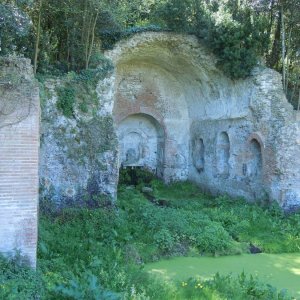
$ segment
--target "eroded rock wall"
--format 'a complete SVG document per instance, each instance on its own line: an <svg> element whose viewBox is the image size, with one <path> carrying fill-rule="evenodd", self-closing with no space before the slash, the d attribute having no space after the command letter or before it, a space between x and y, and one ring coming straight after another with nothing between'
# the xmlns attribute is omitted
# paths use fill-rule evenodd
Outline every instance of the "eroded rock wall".
<svg viewBox="0 0 300 300"><path fill-rule="evenodd" d="M116 189L118 180L117 145L117 138L111 113L112 93L112 88L111 84L113 73L109 72L105 78L92 88L95 93L84 90L75 91L80 97L80 93L89 93L87 98L80 102L75 98L71 115L65 115L59 104L62 99L59 93L65 89L67 84L64 79L54 80L46 80L43 84L44 101L43 106L41 136L41 156L40 173L41 197L43 201L55 203L57 207L69 205L82 206L86 205L91 206L102 204L106 205L116 198ZM77 84L73 79L71 85ZM90 97L96 97L91 101Z"/></svg>
<svg viewBox="0 0 300 300"><path fill-rule="evenodd" d="M123 118L136 114L143 113L153 116L165 130L163 179L169 181L188 178L200 185L203 189L216 194L228 194L236 197L241 196L251 200L277 200L286 210L300 205L299 190L299 179L300 169L296 158L299 154L299 120L288 103L283 92L280 75L276 72L259 65L246 80L233 81L225 77L216 66L216 60L195 37L167 33L143 33L135 36L129 40L120 42L108 55L113 61L116 67L116 77L114 107L114 117L117 123Z"/></svg>
<svg viewBox="0 0 300 300"><path fill-rule="evenodd" d="M118 178L118 170L121 165L130 167L141 166L147 167L167 182L191 179L204 189L215 194L228 194L235 197L241 196L249 200L268 199L277 201L287 210L300 205L299 182L300 167L296 159L299 155L299 116L293 112L284 95L279 73L258 65L247 80L232 81L217 68L217 60L198 39L192 36L169 33L154 33L148 32L135 35L129 39L119 42L113 50L106 53L115 68L105 77L99 80L96 91L99 102L94 108L94 115L83 113L77 108L72 118L65 118L57 108L57 86L62 83L50 82L46 84L51 96L44 109L44 116L41 176L44 189L43 196L49 196L53 190L52 197L58 201L64 197L75 199L82 197L82 191L88 190L90 179L94 178L97 183L90 193L97 191L115 197ZM106 130L101 124L104 117L110 122ZM106 147L105 151L99 150L101 145ZM98 145L92 142L99 137ZM87 136L91 137L89 141L85 140Z"/></svg>

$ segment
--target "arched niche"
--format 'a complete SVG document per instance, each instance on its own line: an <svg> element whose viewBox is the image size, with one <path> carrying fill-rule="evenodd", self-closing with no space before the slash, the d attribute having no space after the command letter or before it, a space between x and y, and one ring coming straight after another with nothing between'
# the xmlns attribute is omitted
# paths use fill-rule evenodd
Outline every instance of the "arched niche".
<svg viewBox="0 0 300 300"><path fill-rule="evenodd" d="M251 181L256 182L261 182L262 180L263 161L262 154L262 150L260 142L256 139L252 138L249 143L249 155L248 170L248 174L247 174Z"/></svg>
<svg viewBox="0 0 300 300"><path fill-rule="evenodd" d="M163 175L164 151L164 130L160 123L153 117L149 115L141 113L129 115L118 124L119 156L119 160L120 166L127 167L143 167L157 174L157 176L162 177Z"/></svg>
<svg viewBox="0 0 300 300"><path fill-rule="evenodd" d="M222 132L217 136L216 149L216 155L217 171L218 175L225 176L223 177L227 177L229 176L229 172L230 166L229 167L230 151L230 142L228 134L226 132Z"/></svg>
<svg viewBox="0 0 300 300"><path fill-rule="evenodd" d="M205 148L204 143L202 138L195 138L192 142L192 154L193 164L194 166L197 170L200 173L204 171L205 159Z"/></svg>

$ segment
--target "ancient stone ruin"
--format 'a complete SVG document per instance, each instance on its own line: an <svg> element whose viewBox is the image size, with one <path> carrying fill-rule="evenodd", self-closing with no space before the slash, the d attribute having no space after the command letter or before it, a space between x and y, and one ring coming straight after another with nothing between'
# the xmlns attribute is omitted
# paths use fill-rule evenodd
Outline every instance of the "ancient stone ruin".
<svg viewBox="0 0 300 300"><path fill-rule="evenodd" d="M33 72L29 61L24 59L8 58L0 60L0 253L9 253L17 250L21 250L22 254L27 256L31 265L35 267L36 259L37 231L38 193L38 171L40 106L39 101L39 92L37 83L33 78Z"/></svg>
<svg viewBox="0 0 300 300"><path fill-rule="evenodd" d="M193 36L164 33L140 33L119 43L105 55L111 60L113 67L98 83L95 91L98 101L93 107L92 113L82 113L76 104L72 118L64 116L58 108L58 88L64 84L61 80L49 80L44 83L42 112L40 162L39 166L41 198L50 200L57 205L80 202L87 196L99 194L115 200L120 167L144 167L155 173L165 181L190 180L198 184L203 190L216 194L227 194L233 197L243 197L248 200L276 200L284 209L291 210L300 206L300 154L300 117L287 101L282 88L281 77L278 73L263 66L257 66L250 77L244 80L233 81L225 76L218 68L216 58ZM37 195L36 180L38 136L38 109L32 109L26 118L15 124L0 128L0 166L0 195L1 199L0 224L0 252L19 248L34 260L36 224ZM27 67L21 68L23 60L15 60L15 65L1 65L1 75L11 68L27 79L19 86L9 90L0 85L2 110L7 99L28 99L30 103L38 103L36 88L32 88L33 78ZM28 142L26 150L22 150L23 140Z"/></svg>

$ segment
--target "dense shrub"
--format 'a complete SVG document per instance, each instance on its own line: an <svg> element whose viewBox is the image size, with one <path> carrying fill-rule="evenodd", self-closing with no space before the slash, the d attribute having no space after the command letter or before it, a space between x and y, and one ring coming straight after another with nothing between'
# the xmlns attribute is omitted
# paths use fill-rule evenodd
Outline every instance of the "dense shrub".
<svg viewBox="0 0 300 300"><path fill-rule="evenodd" d="M57 89L58 99L57 103L56 104L58 109L62 112L64 116L69 117L69 118L73 116L74 112L75 96L75 90L72 86L69 86L65 87Z"/></svg>
<svg viewBox="0 0 300 300"><path fill-rule="evenodd" d="M27 14L15 5L4 2L6 1L1 1L0 6L0 55L7 55L12 53L16 53L23 54L27 51L26 46L28 46L28 42L26 40L32 25L31 21Z"/></svg>
<svg viewBox="0 0 300 300"><path fill-rule="evenodd" d="M229 299L242 300L265 299L283 300L291 298L283 291L279 293L274 287L263 284L257 280L255 280L252 276L248 277L243 272L237 279L230 276L221 276L217 273L212 280L204 281L193 279L181 283L181 295L182 299L196 299L200 300L213 299Z"/></svg>
<svg viewBox="0 0 300 300"><path fill-rule="evenodd" d="M23 299L26 300L39 299L44 296L44 288L39 273L34 272L31 268L28 267L28 261L18 254L16 256L9 259L5 258L0 255L0 299L13 300Z"/></svg>
<svg viewBox="0 0 300 300"><path fill-rule="evenodd" d="M121 167L119 171L119 184L122 185L132 185L136 186L141 185L149 185L151 182L155 177L155 175L151 171L141 167L132 167L124 168L126 167Z"/></svg>

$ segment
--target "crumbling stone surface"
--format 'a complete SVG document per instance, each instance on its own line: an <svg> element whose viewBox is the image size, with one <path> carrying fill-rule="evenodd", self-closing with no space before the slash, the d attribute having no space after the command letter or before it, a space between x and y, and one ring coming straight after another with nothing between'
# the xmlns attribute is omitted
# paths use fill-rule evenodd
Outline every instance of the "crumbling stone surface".
<svg viewBox="0 0 300 300"><path fill-rule="evenodd" d="M117 44L114 49L105 54L112 62L114 69L105 79L100 81L97 87L99 102L97 116L111 118L113 122L112 127L102 131L115 136L119 142L110 146L107 155L106 172L97 167L98 172L92 178L101 178L102 174L106 174L98 187L98 190L115 196L118 168L122 165L126 167L144 166L155 172L167 182L190 179L195 182L205 190L215 194L228 194L235 197L242 196L249 200L265 199L276 200L287 210L300 205L299 175L300 167L296 160L299 155L299 115L294 112L285 97L282 87L280 74L263 66L257 66L246 80L233 81L225 76L216 66L217 59L207 50L204 44L193 36L168 33L154 33L149 32L138 34ZM81 132L81 122L66 120L54 110L56 98L55 94L48 103L46 117L54 119L46 126L45 143L42 149L41 177L49 179L58 201L65 189L79 186L86 188L92 171L88 162L88 154L68 142L74 140L78 134L73 134L74 129ZM68 156L70 152L81 153L81 158L86 164L75 164ZM50 188L43 195L49 195ZM87 132L95 130L90 127ZM61 129L63 134L57 136Z"/></svg>
<svg viewBox="0 0 300 300"><path fill-rule="evenodd" d="M57 106L58 97L57 92L57 88L63 86L63 82L55 80L49 80L44 83L44 87L48 92L48 97L43 108L42 123L40 178L41 192L40 196L41 200L49 200L53 202L58 206L73 205L82 205L91 204L92 200L99 196L102 196L112 200L116 198L116 190L118 179L117 152L117 140L113 122L106 99L105 93L110 87L106 79L97 86L97 93L101 93L99 102L96 110L89 113L83 113L75 108L74 116L70 117L64 116Z"/></svg>
<svg viewBox="0 0 300 300"><path fill-rule="evenodd" d="M142 33L120 43L107 54L115 63L116 77L113 115L117 125L121 121L133 115L142 113L154 117L164 129L165 139L163 148L164 158L163 178L167 181L189 179L194 181L207 191L217 194L227 193L232 196L242 196L250 200L266 198L277 201L286 209L299 205L300 201L298 187L300 168L295 161L299 154L299 119L286 99L282 87L280 74L263 66L256 67L249 79L234 81L226 78L216 66L216 58L209 53L204 45L192 36L186 36L168 33Z"/></svg>

